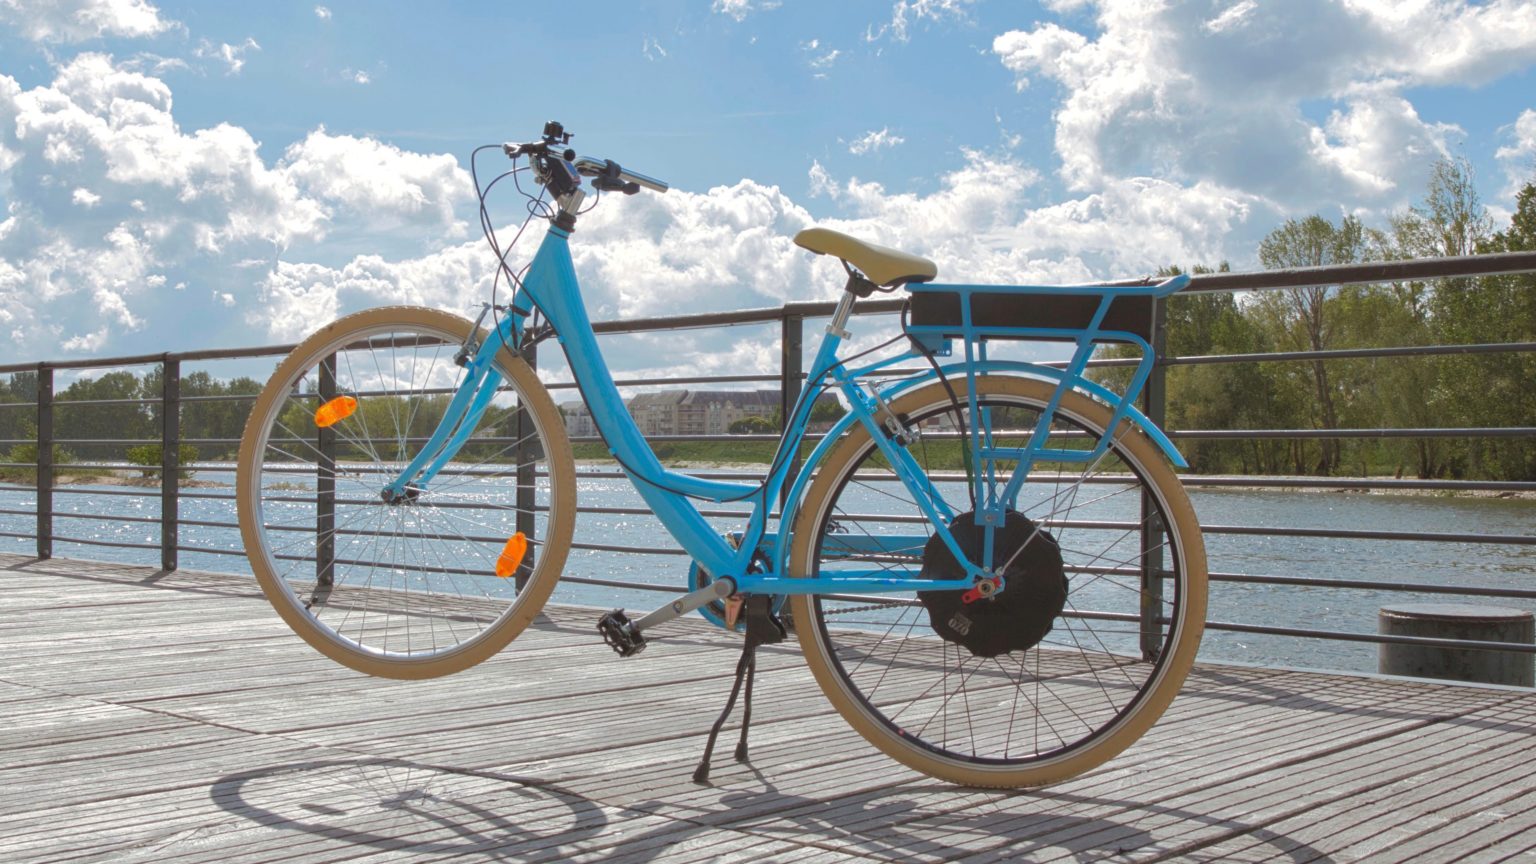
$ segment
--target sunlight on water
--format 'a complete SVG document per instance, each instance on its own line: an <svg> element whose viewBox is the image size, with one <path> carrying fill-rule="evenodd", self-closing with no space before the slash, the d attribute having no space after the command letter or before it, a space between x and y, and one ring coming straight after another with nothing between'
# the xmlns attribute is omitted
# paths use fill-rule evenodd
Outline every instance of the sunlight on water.
<svg viewBox="0 0 1536 864"><path fill-rule="evenodd" d="M1536 590L1536 547L1478 543L1446 543L1206 534L1211 572L1456 585ZM1536 524L1536 501L1492 499L1233 490L1195 491L1190 494L1204 525L1531 535ZM1378 607L1405 602L1465 602L1536 609L1536 601L1341 589L1213 582L1209 617L1216 621L1366 633L1375 632ZM89 514L107 519L55 516L55 556L159 565L158 488L70 486L57 489L54 508L61 514ZM1375 645L1207 631L1201 658L1290 666L1375 671ZM686 582L688 559L676 554L622 554L610 551L574 549L566 569L567 576L620 581L678 589ZM677 547L650 515L581 513L577 520L575 542L667 550ZM199 467L195 480L213 485L184 489L180 514L183 521L235 523L230 466ZM666 594L563 582L553 601L645 611L662 604ZM582 506L641 508L644 504L625 480L590 477L584 467L579 475L578 500ZM35 494L30 490L0 489L0 524L0 532L30 535L35 531ZM237 528L184 524L179 532L182 546L239 553L242 548ZM179 559L183 568L249 573L242 556L183 550ZM1093 504L1092 519L1131 519L1136 503L1112 498ZM0 537L0 550L31 555L36 543L29 537ZM68 542L62 537L146 545L155 548L125 549ZM478 566L490 570L504 540L488 545ZM506 503L506 492L488 489L481 493L487 504ZM722 533L738 528L737 519L709 518ZM488 594L509 588L505 581L483 576ZM729 504L706 509L735 510Z"/></svg>

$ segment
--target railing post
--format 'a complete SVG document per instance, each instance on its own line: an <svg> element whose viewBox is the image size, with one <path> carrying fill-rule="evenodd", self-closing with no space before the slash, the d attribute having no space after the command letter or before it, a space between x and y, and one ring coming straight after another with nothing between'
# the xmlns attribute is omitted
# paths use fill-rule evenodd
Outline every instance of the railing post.
<svg viewBox="0 0 1536 864"><path fill-rule="evenodd" d="M517 460L515 504L516 513L515 520L516 530L523 533L529 541L528 552L515 575L516 586L520 592L531 576L537 549L535 516L537 479L534 460L547 454L532 454L533 459L525 458L525 444L532 427L527 411L519 403L515 415L513 432L516 442L514 456ZM537 345L528 345L519 352L532 370L537 371Z"/></svg>
<svg viewBox="0 0 1536 864"><path fill-rule="evenodd" d="M788 427L792 420L791 415L800 396L803 384L803 316L786 313L781 319L781 367L780 386L781 390L780 429L781 435ZM790 457L788 477L793 479L801 468L800 447ZM780 507L785 504L791 483L785 483L780 492ZM788 518L788 513L780 518Z"/></svg>
<svg viewBox="0 0 1536 864"><path fill-rule="evenodd" d="M179 433L180 419L179 405L180 361L167 356L162 362L163 386L161 405L161 439L162 449L161 480L161 566L163 571L174 571L178 568L180 462L179 457L180 437Z"/></svg>
<svg viewBox="0 0 1536 864"><path fill-rule="evenodd" d="M1158 514L1156 503L1145 490L1142 494L1140 528L1141 554L1141 647L1144 659L1155 660L1163 643L1162 611L1164 588L1166 528ZM1143 394L1145 414L1160 428L1166 418L1166 298L1156 297L1152 305L1151 340L1153 363Z"/></svg>
<svg viewBox="0 0 1536 864"><path fill-rule="evenodd" d="M37 558L46 560L52 558L53 463L54 389L54 370L45 363L40 363L38 367L36 404L37 452L36 458Z"/></svg>
<svg viewBox="0 0 1536 864"><path fill-rule="evenodd" d="M318 586L331 586L334 581L335 541L335 457L336 433L331 426L317 427L316 446L318 450L316 488L316 578ZM325 358L319 365L319 403L323 405L336 397L335 358L334 353Z"/></svg>

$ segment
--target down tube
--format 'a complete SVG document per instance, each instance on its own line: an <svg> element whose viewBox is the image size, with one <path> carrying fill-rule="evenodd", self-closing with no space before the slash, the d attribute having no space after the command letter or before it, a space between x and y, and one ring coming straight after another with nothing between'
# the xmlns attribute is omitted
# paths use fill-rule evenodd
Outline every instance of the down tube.
<svg viewBox="0 0 1536 864"><path fill-rule="evenodd" d="M595 422L611 450L622 461L634 487L681 546L710 573L731 574L733 550L705 520L686 497L655 485L667 473L630 417L596 341L570 257L567 232L551 226L525 278L523 285L552 324ZM736 484L710 484L701 480L696 484L704 491L716 490L722 495L741 491Z"/></svg>

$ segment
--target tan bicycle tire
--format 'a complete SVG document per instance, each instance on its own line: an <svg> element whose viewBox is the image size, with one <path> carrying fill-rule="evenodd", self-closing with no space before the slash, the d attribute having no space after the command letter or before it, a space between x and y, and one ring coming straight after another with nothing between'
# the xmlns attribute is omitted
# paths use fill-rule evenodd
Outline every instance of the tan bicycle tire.
<svg viewBox="0 0 1536 864"><path fill-rule="evenodd" d="M1180 555L1178 614L1172 624L1170 648L1140 696L1111 729L1096 734L1087 743L1054 756L1020 764L984 764L943 754L919 745L900 733L856 692L825 641L813 597L802 595L791 598L801 648L818 684L841 716L864 738L892 758L923 774L967 786L1012 788L1037 787L1065 780L1102 765L1134 743L1155 723L1175 697L1194 661L1204 624L1206 604L1206 560L1198 522L1183 487L1155 443L1130 423L1121 423L1114 446L1133 460L1147 484L1159 497ZM789 565L791 575L803 577L813 571L819 531L850 467L872 446L867 429L855 425L822 461L795 518ZM1054 383L1020 377L986 376L976 379L980 396L1008 397L1043 406L1055 390ZM891 410L895 416L916 416L935 405L951 403L950 393L941 385L932 383L892 401ZM1061 414L1102 431L1111 416L1107 407L1078 393L1067 393L1060 404Z"/></svg>
<svg viewBox="0 0 1536 864"><path fill-rule="evenodd" d="M297 376L320 355L363 334L387 327L414 328L462 341L472 333L472 323L458 316L425 307L378 307L338 319L305 339L280 363L257 398L243 434L238 459L236 494L242 538L254 573L267 599L289 627L320 653L349 668L372 675L400 679L421 679L446 675L472 667L503 649L527 627L548 599L565 564L574 527L576 491L574 461L562 418L543 384L527 363L505 348L498 355L497 368L516 391L539 436L548 468L551 505L536 562L508 612L463 645L422 657L391 656L361 649L327 629L302 609L276 569L264 539L255 467L263 449L264 425L275 421L274 411L283 401Z"/></svg>

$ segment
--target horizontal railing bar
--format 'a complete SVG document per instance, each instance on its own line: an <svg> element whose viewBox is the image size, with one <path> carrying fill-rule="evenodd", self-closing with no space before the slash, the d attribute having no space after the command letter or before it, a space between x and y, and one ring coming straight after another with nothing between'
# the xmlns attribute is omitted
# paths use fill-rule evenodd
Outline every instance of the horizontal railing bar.
<svg viewBox="0 0 1536 864"><path fill-rule="evenodd" d="M131 549L159 550L161 546L157 543L151 544L141 544L68 537L55 534L52 538L55 542L74 543L84 545Z"/></svg>
<svg viewBox="0 0 1536 864"><path fill-rule="evenodd" d="M1481 255L1371 262L1367 263L1267 270L1241 273L1194 274L1185 292L1272 290L1290 288L1319 287L1406 281L1452 277L1514 274L1536 271L1536 252L1512 252Z"/></svg>
<svg viewBox="0 0 1536 864"><path fill-rule="evenodd" d="M179 395L178 400L183 403L192 402L196 403L242 401L253 401L259 397L259 392L249 394L226 394L204 395ZM158 398L150 401L156 404L160 402Z"/></svg>
<svg viewBox="0 0 1536 864"><path fill-rule="evenodd" d="M1299 537L1313 538L1443 542L1456 543L1481 543L1501 545L1536 545L1536 535L1481 534L1433 532L1388 531L1353 529L1298 528L1252 526L1213 526L1201 525L1201 532L1205 534L1218 534L1252 536Z"/></svg>
<svg viewBox="0 0 1536 864"><path fill-rule="evenodd" d="M654 515L654 511L648 508L640 507L617 507L583 506L579 505L575 508L577 513L584 513L604 515L630 515L649 516ZM700 515L707 517L719 518L746 517L750 515L750 510L708 510L700 509ZM781 518L781 514L774 512L767 517L770 521ZM534 507L535 512L547 512L548 508L544 506ZM24 513L30 514L31 510Z"/></svg>
<svg viewBox="0 0 1536 864"><path fill-rule="evenodd" d="M216 547L204 546L182 545L178 544L175 548L178 552L190 552L214 554L239 557L243 558L247 557L247 552L243 549L221 549Z"/></svg>
<svg viewBox="0 0 1536 864"><path fill-rule="evenodd" d="M1174 439L1194 440L1255 439L1332 439L1355 438L1499 438L1536 437L1536 427L1478 427L1474 428L1344 429L1262 429L1240 430L1167 430L1165 434Z"/></svg>
<svg viewBox="0 0 1536 864"><path fill-rule="evenodd" d="M1504 651L1536 654L1536 644L1525 643L1466 640L1381 634L1354 633L1341 631L1310 630L1262 625L1253 625L1208 621L1205 629L1210 630L1343 641L1364 642L1378 644L1398 644L1475 650Z"/></svg>
<svg viewBox="0 0 1536 864"><path fill-rule="evenodd" d="M598 551L620 552L621 553L647 555L687 556L689 554L684 550L679 548L665 547L641 547L621 545L572 542L570 548Z"/></svg>
<svg viewBox="0 0 1536 864"><path fill-rule="evenodd" d="M77 488L73 485L54 486L53 494L96 495L136 497L150 496L157 497L161 494L158 485L154 486L111 488L105 489L97 488L85 489Z"/></svg>
<svg viewBox="0 0 1536 864"><path fill-rule="evenodd" d="M177 520L177 524L183 526L208 527L215 528L236 529L240 528L238 522L199 520L181 518Z"/></svg>
<svg viewBox="0 0 1536 864"><path fill-rule="evenodd" d="M202 492L197 492L182 490L180 494L181 498L192 498L208 500L233 501L237 497L232 493L222 494Z"/></svg>
<svg viewBox="0 0 1536 864"><path fill-rule="evenodd" d="M57 518L70 518L84 520L151 524L160 524L161 518L157 516L150 517L142 516L112 515L74 513L54 510L49 514Z"/></svg>
<svg viewBox="0 0 1536 864"><path fill-rule="evenodd" d="M160 439L131 439L127 438L115 439L102 439L96 438L88 439L62 438L54 437L53 443L60 446L69 445L92 445L101 446L124 445L137 445L160 444ZM104 465L100 467L110 467Z"/></svg>
<svg viewBox="0 0 1536 864"><path fill-rule="evenodd" d="M1536 342L1462 345L1410 346L1383 348L1334 349L1327 350L1219 355L1192 355L1185 357L1167 358L1164 362L1168 365L1197 365L1305 360L1359 359L1389 357L1524 352L1536 352Z"/></svg>
<svg viewBox="0 0 1536 864"><path fill-rule="evenodd" d="M1348 590L1378 590L1390 593L1422 593L1496 597L1512 599L1536 599L1536 589L1496 588L1477 586L1443 585L1427 585L1420 583L1390 582L1378 582L1362 579L1341 579L1314 577L1221 573L1208 573L1208 580L1215 582L1227 582L1249 584L1290 585Z"/></svg>
<svg viewBox="0 0 1536 864"><path fill-rule="evenodd" d="M647 386L673 384L743 383L771 382L776 384L782 380L778 375L753 374L748 375L697 376L693 377L619 379L614 382L617 387ZM575 389L577 386L574 381L564 381L546 384L547 389Z"/></svg>
<svg viewBox="0 0 1536 864"><path fill-rule="evenodd" d="M1480 491L1521 492L1536 492L1536 481L1475 481L1372 479L1354 478L1276 477L1208 476L1191 474L1178 476L1183 485L1193 487L1316 488L1330 489L1475 492Z"/></svg>
<svg viewBox="0 0 1536 864"><path fill-rule="evenodd" d="M561 584L568 583L609 587L631 590L638 590L682 595L684 591L676 587L672 587L642 583L603 579L595 577L586 577L570 576L562 574L559 580Z"/></svg>

